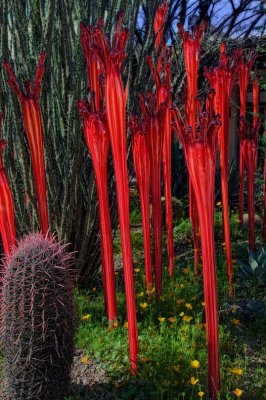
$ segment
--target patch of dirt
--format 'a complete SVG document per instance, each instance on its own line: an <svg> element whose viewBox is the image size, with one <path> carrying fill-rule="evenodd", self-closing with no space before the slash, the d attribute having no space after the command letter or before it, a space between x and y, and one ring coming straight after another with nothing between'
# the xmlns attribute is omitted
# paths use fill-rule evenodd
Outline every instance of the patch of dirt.
<svg viewBox="0 0 266 400"><path fill-rule="evenodd" d="M105 370L95 361L88 360L87 362L82 362L82 357L86 357L82 352L77 350L75 353L71 374L71 385L70 392L67 398L74 400L86 400L90 399L107 400L111 399L110 387L110 383ZM7 384L3 374L3 368L0 373L0 400L10 400L7 394L6 386Z"/></svg>

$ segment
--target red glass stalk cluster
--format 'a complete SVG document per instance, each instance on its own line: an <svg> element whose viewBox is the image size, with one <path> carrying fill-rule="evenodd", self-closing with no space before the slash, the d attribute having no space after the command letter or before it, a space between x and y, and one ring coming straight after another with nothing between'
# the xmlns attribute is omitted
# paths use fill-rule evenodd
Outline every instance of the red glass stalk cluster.
<svg viewBox="0 0 266 400"><path fill-rule="evenodd" d="M95 175L99 206L99 221L101 241L102 266L103 274L103 282L106 306L108 319L110 323L117 318L116 287L115 284L115 276L113 255L112 232L108 194L108 186L107 169L108 155L110 147L110 137L104 113L91 110L86 100L82 100L76 103L83 122L85 140L91 155Z"/></svg>
<svg viewBox="0 0 266 400"><path fill-rule="evenodd" d="M240 124L239 133L241 141L243 162L247 175L247 184L248 206L248 215L249 237L249 247L251 251L255 251L255 196L254 187L256 172L257 155L258 135L260 123L260 119L257 119L255 127L248 126L245 118L241 116L240 120Z"/></svg>
<svg viewBox="0 0 266 400"><path fill-rule="evenodd" d="M153 225L154 247L155 275L155 288L157 297L161 294L162 288L162 262L161 258L162 246L162 221L161 198L161 171L162 153L165 113L165 103L161 103L158 107L155 94L149 93L146 98L143 94L139 94L140 107L144 121L144 130L146 134L150 162L151 180L152 204L152 217Z"/></svg>
<svg viewBox="0 0 266 400"><path fill-rule="evenodd" d="M4 251L6 255L10 254L12 246L15 244L16 240L15 222L14 217L14 213L13 198L5 171L3 161L3 151L6 145L6 141L1 137L2 127L2 113L0 113L0 206L0 230Z"/></svg>
<svg viewBox="0 0 266 400"><path fill-rule="evenodd" d="M166 0L164 0L161 5L157 8L155 15L154 23L155 43L155 47L157 52L158 50L162 40L163 32L164 27L168 9L169 5Z"/></svg>
<svg viewBox="0 0 266 400"><path fill-rule="evenodd" d="M252 50L245 59L243 54L243 50L241 48L236 51L235 56L238 67L237 69L238 79L240 98L240 117L246 117L246 103L247 91L251 69L256 59L256 54ZM239 176L239 218L241 226L243 226L244 200L244 168L243 151L241 139L240 135L240 143Z"/></svg>
<svg viewBox="0 0 266 400"><path fill-rule="evenodd" d="M206 315L209 377L209 393L211 398L216 400L220 387L219 350L218 325L217 292L215 258L214 229L214 199L215 165L216 135L220 126L220 119L218 116L214 119L212 118L213 112L213 100L214 93L211 93L207 105L207 111L200 114L198 128L193 132L192 126L186 126L178 109L173 109L172 113L174 122L173 127L183 147L189 174L194 193L198 211L201 234L203 266L204 295L206 307Z"/></svg>
<svg viewBox="0 0 266 400"><path fill-rule="evenodd" d="M132 116L130 120L130 129L132 134L133 154L133 158L140 200L142 219L142 223L144 242L145 271L146 283L147 292L152 289L153 279L151 255L150 225L150 162L146 136L144 132L143 127L138 121L136 117Z"/></svg>
<svg viewBox="0 0 266 400"><path fill-rule="evenodd" d="M202 22L200 26L197 26L191 34L183 29L183 27L180 23L178 26L182 39L187 80L186 113L186 124L192 126L192 134L194 135L196 131L197 105L198 83L198 72L200 56L200 46L202 37L206 23ZM194 243L194 271L195 275L198 275L199 253L199 227L198 212L191 183L189 178L189 188L190 210L190 219L193 227Z"/></svg>
<svg viewBox="0 0 266 400"><path fill-rule="evenodd" d="M233 293L233 274L232 261L231 240L229 216L228 184L229 148L229 127L230 105L230 101L236 68L235 63L230 60L229 56L226 55L226 47L224 43L220 47L220 53L219 66L210 69L209 71L205 68L205 75L209 81L211 87L215 89L215 113L220 115L222 124L218 134L218 143L221 177L222 199L223 225L225 246L226 250L227 270L229 285L229 292L232 297Z"/></svg>
<svg viewBox="0 0 266 400"><path fill-rule="evenodd" d="M130 357L132 373L136 373L138 352L138 343L137 326L132 257L130 230L129 207L129 191L127 161L126 128L126 108L127 96L123 86L120 71L122 63L126 56L125 49L129 33L127 29L122 29L123 18L124 14L120 13L118 17L112 42L104 32L102 19L91 32L91 38L92 42L90 48L101 61L103 66L105 82L104 87L104 94L106 110L106 118L109 131L113 158L117 196L120 231L125 281L126 298L127 304L128 328L129 337Z"/></svg>
<svg viewBox="0 0 266 400"><path fill-rule="evenodd" d="M171 147L172 143L172 134L170 109L169 107L165 109L165 118L162 123L163 129L163 143L162 154L164 178L165 204L166 216L167 243L169 271L170 276L173 276L174 262L173 226L172 203L172 175L171 171L172 165ZM156 100L158 108L166 102L171 106L170 81L170 62L171 50L166 47L165 43L162 43L162 49L158 61L157 67L156 69L151 57L146 57L155 82L156 92Z"/></svg>
<svg viewBox="0 0 266 400"><path fill-rule="evenodd" d="M44 235L48 232L49 228L48 210L47 201L45 166L44 157L43 138L43 134L39 101L39 96L44 70L45 52L42 52L39 58L34 82L28 80L25 84L25 93L21 88L9 63L4 62L4 66L9 76L7 82L18 98L21 104L24 125L29 145L32 162L35 185L37 196L41 229Z"/></svg>

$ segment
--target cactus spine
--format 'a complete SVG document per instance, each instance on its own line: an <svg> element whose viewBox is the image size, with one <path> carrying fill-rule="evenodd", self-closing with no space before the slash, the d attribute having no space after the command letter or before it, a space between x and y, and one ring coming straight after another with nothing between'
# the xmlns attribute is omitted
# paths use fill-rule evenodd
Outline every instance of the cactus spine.
<svg viewBox="0 0 266 400"><path fill-rule="evenodd" d="M11 255L4 260L4 271L1 294L1 339L5 361L5 368L8 385L8 394L12 400L42 400L63 399L70 382L70 370L73 357L74 341L74 309L72 293L73 271L71 267L74 261L73 254L65 252L65 246L56 242L55 238L36 233L23 238L13 250Z"/></svg>

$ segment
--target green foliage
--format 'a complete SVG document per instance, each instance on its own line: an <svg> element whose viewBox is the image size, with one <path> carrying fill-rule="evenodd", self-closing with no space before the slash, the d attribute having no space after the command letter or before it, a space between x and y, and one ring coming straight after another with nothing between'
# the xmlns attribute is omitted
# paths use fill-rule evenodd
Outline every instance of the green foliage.
<svg viewBox="0 0 266 400"><path fill-rule="evenodd" d="M263 247L261 248L255 252L249 252L249 258L248 263L244 262L240 260L239 259L240 265L238 273L238 278L241 280L254 279L258 280L258 282L264 285L266 285L266 251Z"/></svg>

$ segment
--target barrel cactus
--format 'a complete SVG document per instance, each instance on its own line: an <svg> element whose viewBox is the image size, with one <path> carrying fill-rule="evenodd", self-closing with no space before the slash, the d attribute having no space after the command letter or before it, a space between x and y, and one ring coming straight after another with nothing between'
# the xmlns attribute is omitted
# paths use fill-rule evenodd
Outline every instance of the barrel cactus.
<svg viewBox="0 0 266 400"><path fill-rule="evenodd" d="M65 252L65 245L56 242L55 238L36 233L23 238L13 250L11 255L5 259L3 267L3 280L1 292L1 339L5 361L5 369L7 380L8 394L12 400L42 400L63 399L69 386L70 380L70 370L73 358L74 346L73 338L74 334L73 273L72 267L74 260L73 254Z"/></svg>

